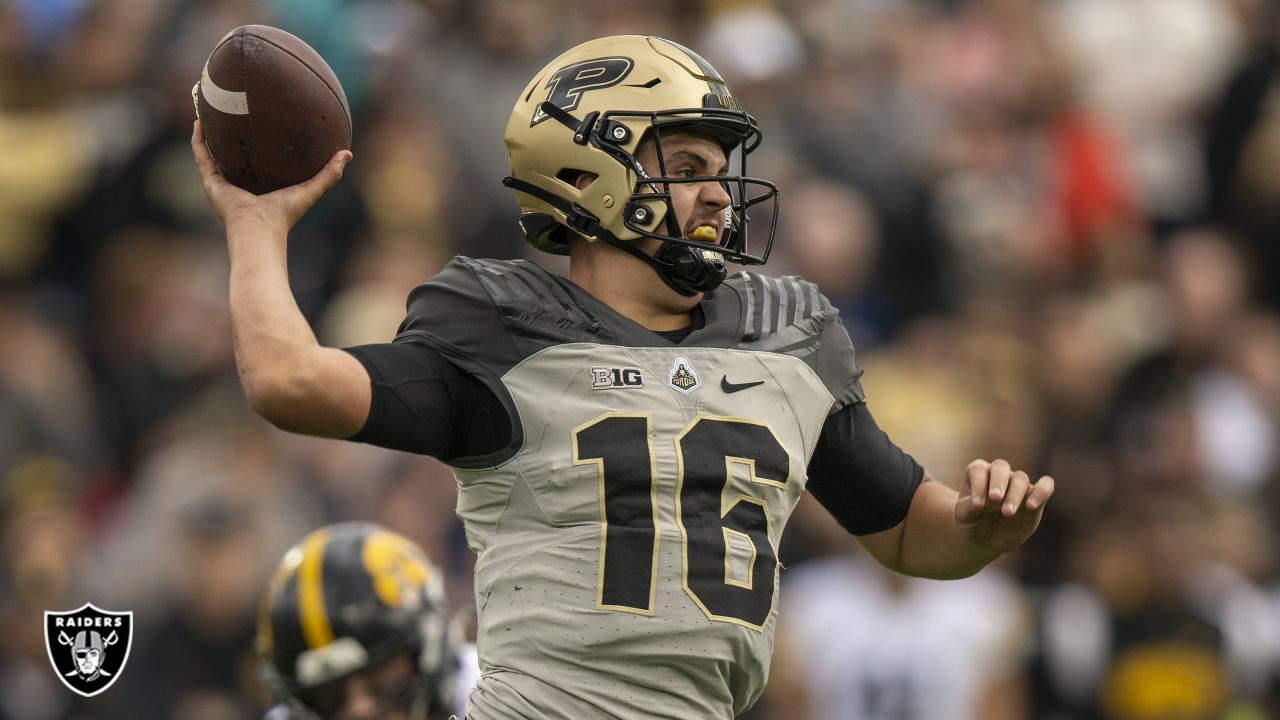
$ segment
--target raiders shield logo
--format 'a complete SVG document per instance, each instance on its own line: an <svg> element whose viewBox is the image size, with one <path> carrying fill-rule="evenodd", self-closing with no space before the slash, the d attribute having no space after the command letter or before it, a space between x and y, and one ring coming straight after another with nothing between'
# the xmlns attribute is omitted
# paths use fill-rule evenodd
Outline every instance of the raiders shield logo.
<svg viewBox="0 0 1280 720"><path fill-rule="evenodd" d="M113 612L102 610L89 603L76 610L67 612L45 611L45 642L51 663L57 675L70 690L86 697L92 697L105 691L115 682L125 667L131 647L133 611Z"/></svg>

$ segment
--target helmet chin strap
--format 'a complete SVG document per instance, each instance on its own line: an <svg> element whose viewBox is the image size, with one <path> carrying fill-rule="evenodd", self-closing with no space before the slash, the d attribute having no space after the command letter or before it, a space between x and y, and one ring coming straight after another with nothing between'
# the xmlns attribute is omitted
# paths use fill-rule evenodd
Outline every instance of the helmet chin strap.
<svg viewBox="0 0 1280 720"><path fill-rule="evenodd" d="M718 253L700 250L674 242L664 242L656 254L651 256L633 243L619 240L610 233L602 229L597 238L640 259L652 267L661 279L674 291L684 296L690 296L714 290L725 280L727 274L723 259Z"/></svg>
<svg viewBox="0 0 1280 720"><path fill-rule="evenodd" d="M503 178L504 186L532 195L555 207L565 214L567 226L585 236L593 237L634 256L651 266L662 280L674 291L684 296L690 296L714 290L724 281L727 275L723 256L714 251L698 249L677 242L665 241L655 255L651 256L633 243L620 240L601 225L593 215L577 204L571 203L533 184L511 177Z"/></svg>

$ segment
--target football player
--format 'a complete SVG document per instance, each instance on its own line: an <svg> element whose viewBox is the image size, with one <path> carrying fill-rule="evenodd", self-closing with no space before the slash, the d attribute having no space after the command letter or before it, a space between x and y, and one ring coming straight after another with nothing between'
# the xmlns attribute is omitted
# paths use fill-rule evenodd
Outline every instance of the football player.
<svg viewBox="0 0 1280 720"><path fill-rule="evenodd" d="M286 553L264 596L259 618L257 642L264 682L280 705L268 713L267 720L445 720L457 709L455 686L458 658L450 634L441 573L411 540L371 523L345 523L317 529Z"/></svg>
<svg viewBox="0 0 1280 720"><path fill-rule="evenodd" d="M625 36L592 40L568 51L540 70L517 100L505 133L522 232L537 249L570 257L567 279L529 262L459 258L411 293L407 316L394 342L346 349L321 347L292 299L285 269L287 231L341 175L351 153L339 152L315 179L257 198L219 176L195 127L193 145L208 199L226 225L231 259L231 311L242 384L254 409L281 428L434 455L454 467L459 485L458 510L476 559L478 643L482 676L469 697L468 718L729 718L754 704L767 679L777 607L779 537L801 493L808 490L887 567L913 575L940 578L968 576L1019 544L1035 529L1054 488L1050 477L1034 481L1002 460L974 462L960 472L960 493L933 480L877 428L865 400L851 342L830 303L808 282L744 272L728 277L725 264L763 265L774 239L777 189L747 174L747 160L763 136L711 65L687 48L657 37Z"/></svg>

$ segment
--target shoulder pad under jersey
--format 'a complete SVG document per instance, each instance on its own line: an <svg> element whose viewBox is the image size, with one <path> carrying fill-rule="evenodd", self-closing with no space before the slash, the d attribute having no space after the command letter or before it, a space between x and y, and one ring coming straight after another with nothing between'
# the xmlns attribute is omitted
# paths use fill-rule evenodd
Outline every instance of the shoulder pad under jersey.
<svg viewBox="0 0 1280 720"><path fill-rule="evenodd" d="M439 274L416 288L409 296L406 316L396 340L426 342L465 370L499 378L523 359L548 346L571 342L602 342L610 335L602 322L574 303L563 286L549 272L528 261L481 260L460 256L449 262Z"/></svg>
<svg viewBox="0 0 1280 720"><path fill-rule="evenodd" d="M835 399L831 412L866 399L859 380L863 371L857 364L853 344L839 317L839 312L818 289L816 285L797 276L770 277L744 271L727 279L725 284L740 294L742 310L740 335L736 348L792 355L805 361L818 375Z"/></svg>

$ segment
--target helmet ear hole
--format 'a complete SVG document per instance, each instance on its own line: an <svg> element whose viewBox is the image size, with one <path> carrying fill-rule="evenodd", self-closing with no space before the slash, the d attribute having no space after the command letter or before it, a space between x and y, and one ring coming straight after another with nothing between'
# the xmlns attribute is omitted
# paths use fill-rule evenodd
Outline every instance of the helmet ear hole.
<svg viewBox="0 0 1280 720"><path fill-rule="evenodd" d="M557 179L580 190L584 190L588 187L599 177L596 173L574 168L562 168L556 175Z"/></svg>

